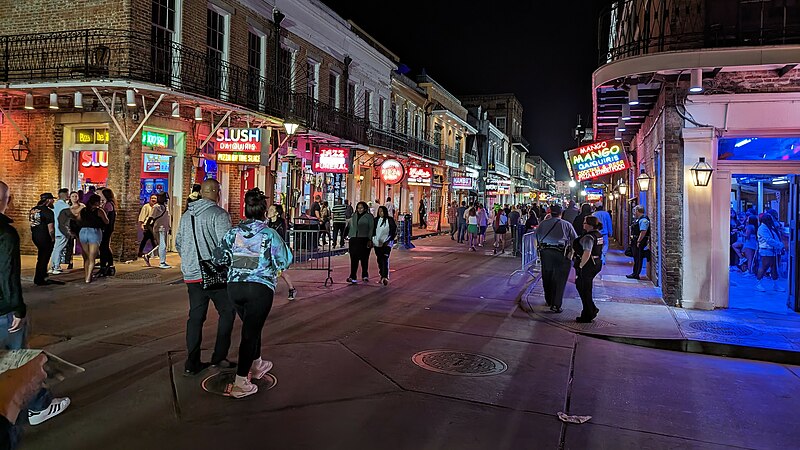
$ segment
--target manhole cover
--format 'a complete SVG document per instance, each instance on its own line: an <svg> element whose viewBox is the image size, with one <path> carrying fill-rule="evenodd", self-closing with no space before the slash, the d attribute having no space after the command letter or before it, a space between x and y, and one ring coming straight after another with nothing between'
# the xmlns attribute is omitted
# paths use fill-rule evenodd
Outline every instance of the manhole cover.
<svg viewBox="0 0 800 450"><path fill-rule="evenodd" d="M712 334L726 336L753 336L757 331L747 326L737 324L728 322L718 321L693 321L688 324L691 329Z"/></svg>
<svg viewBox="0 0 800 450"><path fill-rule="evenodd" d="M236 371L222 371L209 376L202 381L201 386L206 392L229 397L230 387L235 379ZM261 380L254 381L258 386L260 392L272 389L277 383L277 378L273 375L267 372Z"/></svg>
<svg viewBox="0 0 800 450"><path fill-rule="evenodd" d="M114 277L119 280L151 280L159 278L158 274L151 271L142 270L121 274Z"/></svg>
<svg viewBox="0 0 800 450"><path fill-rule="evenodd" d="M417 353L412 357L412 361L420 367L431 371L453 375L468 376L488 376L500 374L507 370L507 364L496 358L489 356L466 352L453 350L430 350Z"/></svg>

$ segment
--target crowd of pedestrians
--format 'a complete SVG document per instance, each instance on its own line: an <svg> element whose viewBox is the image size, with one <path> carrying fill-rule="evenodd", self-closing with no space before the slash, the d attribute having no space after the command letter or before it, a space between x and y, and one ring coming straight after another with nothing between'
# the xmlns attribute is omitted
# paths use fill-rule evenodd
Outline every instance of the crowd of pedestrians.
<svg viewBox="0 0 800 450"><path fill-rule="evenodd" d="M786 289L780 281L782 263L786 257L786 241L788 237L784 224L780 222L777 211L770 208L759 214L753 207L742 213L738 214L732 208L730 216L730 228L731 232L730 245L730 263L731 269L743 272L743 276L757 279L754 289L760 292L775 291L785 293Z"/></svg>

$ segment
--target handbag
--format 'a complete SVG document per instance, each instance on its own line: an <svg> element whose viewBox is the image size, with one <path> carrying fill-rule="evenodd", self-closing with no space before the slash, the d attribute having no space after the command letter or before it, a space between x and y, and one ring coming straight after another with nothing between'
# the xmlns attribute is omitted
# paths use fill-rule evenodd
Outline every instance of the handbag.
<svg viewBox="0 0 800 450"><path fill-rule="evenodd" d="M216 265L210 260L205 260L201 259L201 254L199 250L199 246L197 240L195 224L195 218L192 214L191 218L193 234L198 258L201 275L201 287L205 290L210 290L223 288L227 286L228 268L224 265Z"/></svg>

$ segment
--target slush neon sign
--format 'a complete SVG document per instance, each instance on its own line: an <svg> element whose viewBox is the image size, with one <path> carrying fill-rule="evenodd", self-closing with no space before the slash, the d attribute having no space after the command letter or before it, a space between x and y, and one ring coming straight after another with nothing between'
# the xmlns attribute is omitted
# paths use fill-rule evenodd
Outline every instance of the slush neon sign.
<svg viewBox="0 0 800 450"><path fill-rule="evenodd" d="M609 141L600 141L566 152L567 161L576 181L583 181L593 179L605 175L629 169L630 165L625 157L621 146L617 143L609 143Z"/></svg>
<svg viewBox="0 0 800 450"><path fill-rule="evenodd" d="M83 151L80 152L81 166L84 167L108 167L108 152Z"/></svg>
<svg viewBox="0 0 800 450"><path fill-rule="evenodd" d="M215 139L216 141L215 150L218 152L237 152L260 153L262 146L262 139L266 135L262 129L234 128L220 128L216 133Z"/></svg>

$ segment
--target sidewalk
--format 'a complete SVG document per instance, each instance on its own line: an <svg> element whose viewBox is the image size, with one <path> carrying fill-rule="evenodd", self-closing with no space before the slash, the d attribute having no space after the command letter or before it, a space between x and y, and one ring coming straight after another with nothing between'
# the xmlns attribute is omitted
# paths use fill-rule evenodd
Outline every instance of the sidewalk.
<svg viewBox="0 0 800 450"><path fill-rule="evenodd" d="M574 282L574 271L571 272L564 296L563 313L554 315L545 305L541 281L532 284L521 299L521 306L533 319L547 322L581 334L604 337L621 342L706 353L732 355L745 358L800 362L800 315L787 310L783 313L741 308L720 309L712 311L693 310L667 306L662 300L661 291L649 281L628 279L624 276L631 272L632 260L617 249L609 252L607 263L594 282L594 298L600 313L593 323L585 324L574 322L581 310L581 303Z"/></svg>

